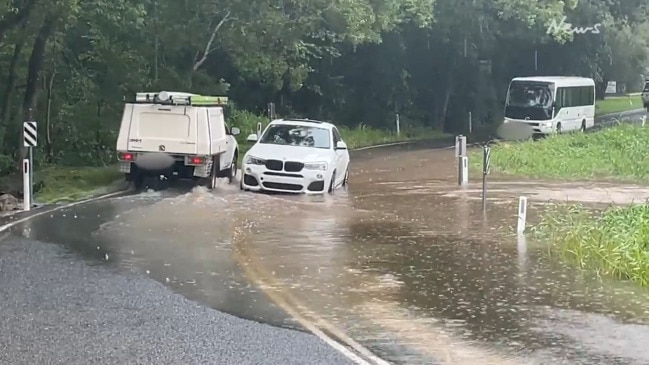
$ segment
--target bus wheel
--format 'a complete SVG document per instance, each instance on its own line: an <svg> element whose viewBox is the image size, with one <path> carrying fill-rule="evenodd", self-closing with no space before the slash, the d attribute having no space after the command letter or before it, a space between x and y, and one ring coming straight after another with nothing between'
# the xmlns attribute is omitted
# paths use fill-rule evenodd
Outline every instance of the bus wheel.
<svg viewBox="0 0 649 365"><path fill-rule="evenodd" d="M562 132L562 127L561 123L558 123L556 127L556 130L557 134L561 134Z"/></svg>
<svg viewBox="0 0 649 365"><path fill-rule="evenodd" d="M582 122L580 130L583 133L587 132L586 131L586 122L585 120L583 121Z"/></svg>

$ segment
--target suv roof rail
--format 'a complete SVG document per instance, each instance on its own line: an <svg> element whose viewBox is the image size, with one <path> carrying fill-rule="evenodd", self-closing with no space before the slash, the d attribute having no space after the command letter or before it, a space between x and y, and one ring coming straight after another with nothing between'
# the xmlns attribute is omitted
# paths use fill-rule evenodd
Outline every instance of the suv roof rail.
<svg viewBox="0 0 649 365"><path fill-rule="evenodd" d="M206 107L215 106L227 106L228 102L228 98L224 96L204 96L195 94L180 92L172 92L163 91L159 92L137 92L134 103L139 104L156 104L163 105L186 106L202 106Z"/></svg>
<svg viewBox="0 0 649 365"><path fill-rule="evenodd" d="M301 122L316 123L320 124L325 122L322 121L310 119L296 118L291 118L289 119L281 119L284 121L296 121Z"/></svg>

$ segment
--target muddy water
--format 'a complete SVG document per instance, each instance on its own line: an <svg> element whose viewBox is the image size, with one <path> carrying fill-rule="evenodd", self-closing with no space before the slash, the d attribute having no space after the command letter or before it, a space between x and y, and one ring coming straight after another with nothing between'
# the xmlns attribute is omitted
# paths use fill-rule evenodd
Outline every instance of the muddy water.
<svg viewBox="0 0 649 365"><path fill-rule="evenodd" d="M600 279L563 266L548 255L541 244L511 234L515 225L518 195L531 198L530 219L535 220L538 208L551 199L599 203L639 201L649 193L644 187L593 185L490 181L487 213L482 213L479 183L457 188L452 150L375 153L354 161L350 190L323 197L303 197L242 193L234 186L222 186L214 193L199 189L179 194L159 193L120 198L60 212L20 227L24 234L36 239L64 244L96 262L114 264L151 276L179 293L204 304L248 318L294 328L301 326L283 311L288 307L329 333L342 337L348 335L392 363L412 364L649 364L649 352L644 349L649 338L649 293L633 285Z"/></svg>
<svg viewBox="0 0 649 365"><path fill-rule="evenodd" d="M570 199L600 203L637 201L648 189L629 189L607 186L585 187L570 185L495 182L491 186L486 216L482 213L479 191L474 185L463 189L454 187L453 152L412 152L368 161L352 178L351 192L332 199L332 206L296 203L290 210L272 212L272 220L243 219L233 247L249 257L247 265L256 267L262 278L272 277L275 290L283 291L313 317L341 329L389 360L399 363L506 364L649 364L649 354L642 346L649 338L649 294L633 285L600 280L563 266L548 256L542 245L508 234L516 223L517 197L524 194L540 204L550 200ZM533 206L530 211L532 221L538 209Z"/></svg>

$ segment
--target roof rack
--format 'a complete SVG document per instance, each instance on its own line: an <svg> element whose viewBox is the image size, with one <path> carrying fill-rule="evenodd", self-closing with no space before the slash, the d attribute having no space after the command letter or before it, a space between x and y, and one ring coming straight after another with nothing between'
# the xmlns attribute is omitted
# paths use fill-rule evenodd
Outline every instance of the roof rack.
<svg viewBox="0 0 649 365"><path fill-rule="evenodd" d="M186 106L226 106L228 103L228 98L223 96L204 96L195 94L179 92L172 92L162 91L160 92L142 92L136 93L135 103L140 104L152 104Z"/></svg>

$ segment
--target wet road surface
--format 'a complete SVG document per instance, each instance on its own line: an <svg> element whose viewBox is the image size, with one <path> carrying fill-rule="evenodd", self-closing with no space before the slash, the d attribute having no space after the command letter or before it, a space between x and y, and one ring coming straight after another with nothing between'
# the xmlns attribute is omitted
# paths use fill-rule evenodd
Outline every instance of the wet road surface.
<svg viewBox="0 0 649 365"><path fill-rule="evenodd" d="M397 147L385 150L368 150L355 156L349 191L338 191L334 196L304 197L242 193L232 186L223 186L214 194L199 188L179 194L172 191L111 199L46 215L12 229L10 240L32 240L55 243L100 269L132 273L143 280L149 277L192 301L242 317L299 330L296 315L336 338L366 347L389 362L411 364L648 364L649 354L644 348L649 340L649 293L631 284L604 280L564 266L548 255L542 244L513 234L518 195L527 195L532 201L529 220L534 220L539 206L550 200L574 199L592 203L627 202L649 193L648 188L629 186L621 188L608 184L594 184L586 189L576 184L491 181L487 215L481 209L479 184L473 176L469 187L456 188L453 151ZM328 363L342 363L340 359L327 358Z"/></svg>
<svg viewBox="0 0 649 365"><path fill-rule="evenodd" d="M45 214L11 229L0 243L0 364L228 364L352 364L349 360L312 335L237 318L210 308L221 308L258 321L295 328L295 324L248 283L235 265L220 250L226 238L217 234L223 229L211 210L201 210L199 201L191 201L193 217L179 224L172 218L187 211L164 208L165 194L154 193L108 200ZM139 229L130 236L119 236L120 229L127 232L129 226ZM208 234L195 228L206 223L213 225ZM142 210L159 213L144 217L138 215ZM221 198L205 192L206 198Z"/></svg>

